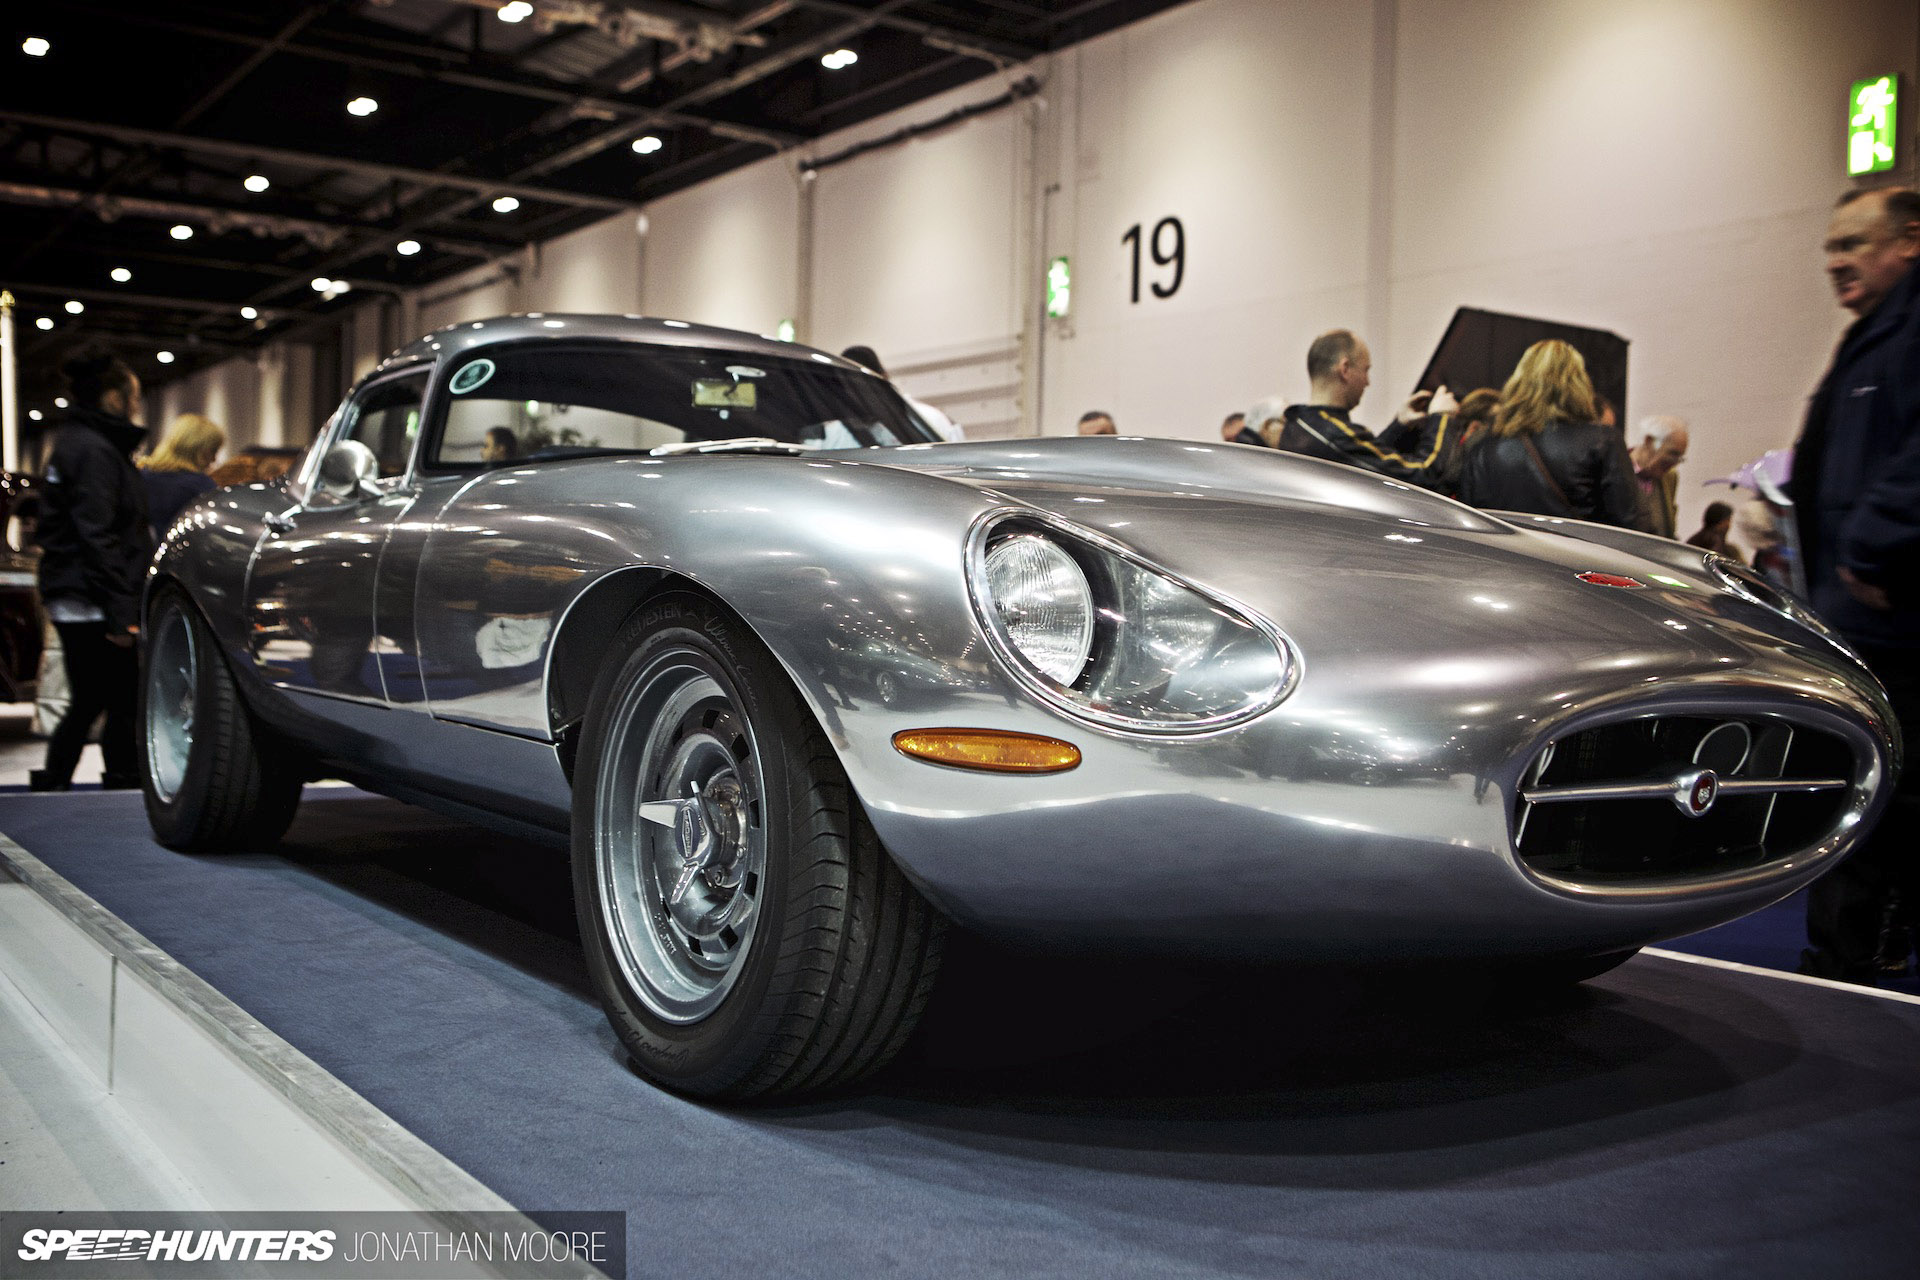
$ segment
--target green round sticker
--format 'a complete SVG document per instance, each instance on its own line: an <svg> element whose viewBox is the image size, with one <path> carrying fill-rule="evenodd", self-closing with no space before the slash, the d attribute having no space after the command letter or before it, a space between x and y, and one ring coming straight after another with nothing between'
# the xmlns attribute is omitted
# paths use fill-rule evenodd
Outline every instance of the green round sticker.
<svg viewBox="0 0 1920 1280"><path fill-rule="evenodd" d="M487 382L495 372L495 363L488 359L480 358L464 366L454 374L449 384L450 391L456 395L470 392Z"/></svg>

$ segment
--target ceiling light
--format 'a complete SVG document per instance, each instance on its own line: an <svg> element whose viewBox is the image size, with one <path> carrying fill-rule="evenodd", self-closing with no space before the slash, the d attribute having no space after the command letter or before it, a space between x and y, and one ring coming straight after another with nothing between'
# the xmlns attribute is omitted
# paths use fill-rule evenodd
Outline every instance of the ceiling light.
<svg viewBox="0 0 1920 1280"><path fill-rule="evenodd" d="M330 289L333 283L328 277L320 276L312 279L311 286L316 292L324 292Z"/></svg>
<svg viewBox="0 0 1920 1280"><path fill-rule="evenodd" d="M350 101L347 105L347 109L353 116L364 117L370 115L378 110L379 103L370 97L361 96Z"/></svg>
<svg viewBox="0 0 1920 1280"><path fill-rule="evenodd" d="M330 299L346 293L352 288L351 283L345 280L336 279L331 282L325 292L325 296Z"/></svg>
<svg viewBox="0 0 1920 1280"><path fill-rule="evenodd" d="M257 309L251 306L242 306L239 313L242 318L250 321L258 318L258 313Z"/></svg>
<svg viewBox="0 0 1920 1280"><path fill-rule="evenodd" d="M30 56L43 57L50 51L50 44L46 39L35 36L25 38L21 46L24 53Z"/></svg>
<svg viewBox="0 0 1920 1280"><path fill-rule="evenodd" d="M44 331L53 329L55 324L54 320L49 317L43 316L36 319L35 323L36 327Z"/></svg>
<svg viewBox="0 0 1920 1280"><path fill-rule="evenodd" d="M659 151L664 145L662 139L653 135L646 135L632 141L631 148L635 153L645 155Z"/></svg>
<svg viewBox="0 0 1920 1280"><path fill-rule="evenodd" d="M74 315L78 315L83 313L85 309L84 304L78 300L70 300L65 303L64 308L68 314Z"/></svg>
<svg viewBox="0 0 1920 1280"><path fill-rule="evenodd" d="M170 234L173 239L183 241L189 239L194 235L194 230L191 226L184 224L176 224L171 228Z"/></svg>
<svg viewBox="0 0 1920 1280"><path fill-rule="evenodd" d="M161 365L174 363L175 357L173 352L166 350L162 350L156 353L156 359Z"/></svg>
<svg viewBox="0 0 1920 1280"><path fill-rule="evenodd" d="M501 21L508 23L519 23L534 13L534 6L526 0L512 0L497 10L497 15Z"/></svg>
<svg viewBox="0 0 1920 1280"><path fill-rule="evenodd" d="M69 408L69 401L64 397L56 397L54 403L57 408L64 409Z"/></svg>
<svg viewBox="0 0 1920 1280"><path fill-rule="evenodd" d="M821 63L825 68L832 70L840 70L857 62L858 56L854 51L842 48L822 56Z"/></svg>
<svg viewBox="0 0 1920 1280"><path fill-rule="evenodd" d="M132 279L132 274L129 269L122 267L115 267L110 273L111 277L115 282L124 283L128 282Z"/></svg>
<svg viewBox="0 0 1920 1280"><path fill-rule="evenodd" d="M249 176L244 180L243 185L250 192L258 193L266 191L270 186L270 180L263 175L254 174Z"/></svg>
<svg viewBox="0 0 1920 1280"><path fill-rule="evenodd" d="M416 240L408 239L400 242L395 246L395 251L402 256L412 256L418 254L423 246Z"/></svg>
<svg viewBox="0 0 1920 1280"><path fill-rule="evenodd" d="M521 202L515 197L508 194L495 198L491 206L495 212L504 214L509 213L517 209Z"/></svg>
<svg viewBox="0 0 1920 1280"><path fill-rule="evenodd" d="M41 411L37 409L31 409L29 412L29 419L36 422L43 420L43 415Z"/></svg>

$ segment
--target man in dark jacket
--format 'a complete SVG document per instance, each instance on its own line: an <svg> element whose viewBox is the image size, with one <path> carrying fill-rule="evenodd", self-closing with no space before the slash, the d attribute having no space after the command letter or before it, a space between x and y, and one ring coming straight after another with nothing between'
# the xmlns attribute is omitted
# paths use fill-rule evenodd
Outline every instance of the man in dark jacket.
<svg viewBox="0 0 1920 1280"><path fill-rule="evenodd" d="M1789 491L1794 501L1812 601L1819 613L1848 639L1887 688L1910 755L1920 743L1920 266L1920 194L1902 188L1848 192L1833 212L1825 245L1828 272L1841 305L1858 317L1845 333L1827 374L1813 395L1795 455ZM1882 823L1848 860L1813 886L1803 972L1860 981L1907 967L1915 907L1920 901L1920 770L1910 761Z"/></svg>
<svg viewBox="0 0 1920 1280"><path fill-rule="evenodd" d="M134 733L138 662L134 647L146 567L153 551L143 487L130 455L147 434L130 420L140 412L140 384L130 368L110 354L89 351L75 356L65 365L73 406L58 431L46 466L37 534L42 550L39 590L61 639L72 703L49 739L45 768L29 775L35 790L61 790L69 784L93 720L104 710L107 716L102 739L103 786L138 786Z"/></svg>
<svg viewBox="0 0 1920 1280"><path fill-rule="evenodd" d="M1415 393L1396 420L1379 438L1350 417L1370 384L1371 357L1367 345L1348 330L1335 330L1318 336L1310 346L1307 363L1311 386L1311 403L1288 406L1276 431L1259 424L1276 448L1355 466L1429 488L1444 489L1459 435L1445 411L1456 407L1443 387L1427 405L1427 393Z"/></svg>

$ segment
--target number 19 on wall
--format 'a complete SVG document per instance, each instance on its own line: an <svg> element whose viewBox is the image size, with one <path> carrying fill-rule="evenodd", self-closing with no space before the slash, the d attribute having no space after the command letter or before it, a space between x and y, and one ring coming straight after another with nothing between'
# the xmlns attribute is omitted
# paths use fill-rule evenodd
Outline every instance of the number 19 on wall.
<svg viewBox="0 0 1920 1280"><path fill-rule="evenodd" d="M1155 265L1162 268L1171 268L1170 279L1165 283L1157 279L1149 282L1152 294L1161 299L1170 298L1178 291L1184 278L1185 260L1185 238L1183 225L1177 217L1168 216L1156 223L1147 239L1147 248ZM1131 247L1131 303L1139 303L1141 299L1142 267L1142 224L1135 224L1122 236L1122 243Z"/></svg>

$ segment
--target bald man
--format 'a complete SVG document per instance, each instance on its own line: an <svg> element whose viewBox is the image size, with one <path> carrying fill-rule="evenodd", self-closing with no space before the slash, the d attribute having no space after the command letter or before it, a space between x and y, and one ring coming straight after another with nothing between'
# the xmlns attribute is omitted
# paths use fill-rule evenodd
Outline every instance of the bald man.
<svg viewBox="0 0 1920 1280"><path fill-rule="evenodd" d="M1642 419L1639 429L1640 441L1629 450L1642 496L1642 506L1648 530L1670 538L1677 537L1677 468L1685 459L1690 441L1688 425L1681 417L1654 415Z"/></svg>

